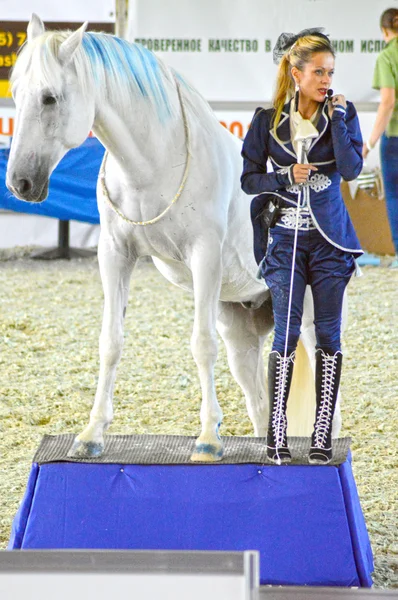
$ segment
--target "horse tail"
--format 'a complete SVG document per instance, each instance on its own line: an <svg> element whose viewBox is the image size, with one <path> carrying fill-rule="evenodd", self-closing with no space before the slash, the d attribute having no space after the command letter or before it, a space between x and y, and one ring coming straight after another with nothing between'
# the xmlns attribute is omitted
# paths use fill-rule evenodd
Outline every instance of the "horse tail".
<svg viewBox="0 0 398 600"><path fill-rule="evenodd" d="M297 347L291 387L287 407L288 435L293 436L303 436L307 437L312 434L315 418L315 409L316 405L315 396L315 380L309 357L303 343L300 338Z"/></svg>

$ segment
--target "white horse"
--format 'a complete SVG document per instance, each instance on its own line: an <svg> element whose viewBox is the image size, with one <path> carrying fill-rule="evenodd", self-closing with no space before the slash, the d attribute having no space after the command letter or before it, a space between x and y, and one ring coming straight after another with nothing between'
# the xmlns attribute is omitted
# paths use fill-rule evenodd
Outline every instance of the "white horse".
<svg viewBox="0 0 398 600"><path fill-rule="evenodd" d="M266 285L257 279L249 211L250 198L240 190L241 143L220 124L203 98L181 77L144 48L109 35L85 32L86 24L74 32L45 32L43 22L34 14L28 28L27 42L19 56L12 74L11 83L17 110L15 128L7 171L7 186L17 197L29 202L41 202L47 197L50 174L68 150L82 144L91 129L109 152L101 170L97 191L101 223L98 257L104 292L104 312L100 343L100 369L98 386L88 425L75 441L71 454L77 457L93 457L104 450L104 433L113 419L112 398L117 366L122 352L124 320L131 274L138 258L150 255L161 273L172 283L186 290L193 290L195 309L191 347L198 369L202 391L201 420L202 428L191 459L195 461L218 461L223 456L223 443L218 432L223 416L215 393L214 368L217 355L216 328L225 343L232 374L243 390L255 436L265 436L268 419L268 407L262 352L264 338L273 328L271 305ZM311 295L305 300L305 312L288 411L289 435L310 435L315 413L314 375L314 334ZM335 437L340 429L340 413L337 409L334 425Z"/></svg>

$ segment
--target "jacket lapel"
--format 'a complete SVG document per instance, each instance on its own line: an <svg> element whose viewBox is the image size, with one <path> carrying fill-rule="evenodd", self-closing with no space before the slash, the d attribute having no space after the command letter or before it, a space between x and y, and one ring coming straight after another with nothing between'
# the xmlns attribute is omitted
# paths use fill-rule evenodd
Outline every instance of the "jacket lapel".
<svg viewBox="0 0 398 600"><path fill-rule="evenodd" d="M290 106L293 99L292 99L286 103L281 114L281 118L277 128L278 137L276 137L272 129L270 132L273 138L280 148L292 157L298 160L290 138ZM329 123L329 119L327 111L327 102L324 102L320 116L316 127L319 133L318 137L312 141L309 151L310 152L315 145L322 137L326 131Z"/></svg>
<svg viewBox="0 0 398 600"><path fill-rule="evenodd" d="M281 114L281 118L277 128L277 137L272 129L270 132L273 138L280 148L288 154L297 160L297 156L294 150L293 146L291 142L290 129L290 103L292 102L292 98L288 103L286 103Z"/></svg>
<svg viewBox="0 0 398 600"><path fill-rule="evenodd" d="M319 136L313 140L310 146L308 154L312 149L316 143L320 140L325 133L329 123L329 119L327 111L327 101L325 101L322 108L322 111L317 124L316 127L319 133Z"/></svg>

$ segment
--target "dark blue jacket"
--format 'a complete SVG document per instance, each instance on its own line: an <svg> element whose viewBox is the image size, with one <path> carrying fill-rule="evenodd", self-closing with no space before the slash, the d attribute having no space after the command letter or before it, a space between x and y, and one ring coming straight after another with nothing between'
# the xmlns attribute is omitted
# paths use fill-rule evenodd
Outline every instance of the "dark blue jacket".
<svg viewBox="0 0 398 600"><path fill-rule="evenodd" d="M356 256L360 256L363 252L344 203L340 189L341 176L346 182L355 179L361 171L363 163L362 154L362 138L357 114L353 104L348 101L346 110L340 106L335 107L331 120L328 115L325 101L317 126L320 136L311 143L307 161L317 167L318 171L312 173L308 184L303 189L315 225L324 238L335 246ZM254 249L257 262L263 258L264 233L258 216L263 209L270 194L279 196L281 207L297 206L299 186L294 184L292 177L292 166L299 162L290 139L290 101L284 107L277 130L279 141L272 131L272 120L274 109L257 108L243 145L242 152L244 165L241 181L242 189L248 194L262 194L252 200L251 215L254 233ZM267 159L271 161L273 172L267 172Z"/></svg>

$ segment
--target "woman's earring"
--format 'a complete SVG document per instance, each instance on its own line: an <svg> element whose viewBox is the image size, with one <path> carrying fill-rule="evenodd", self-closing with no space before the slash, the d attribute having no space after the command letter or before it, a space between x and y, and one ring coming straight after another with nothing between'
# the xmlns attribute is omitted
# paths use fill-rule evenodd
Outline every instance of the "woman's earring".
<svg viewBox="0 0 398 600"><path fill-rule="evenodd" d="M296 81L295 90L295 98L294 102L295 102L294 106L295 108L295 112L299 111L298 110L299 94L299 85Z"/></svg>

